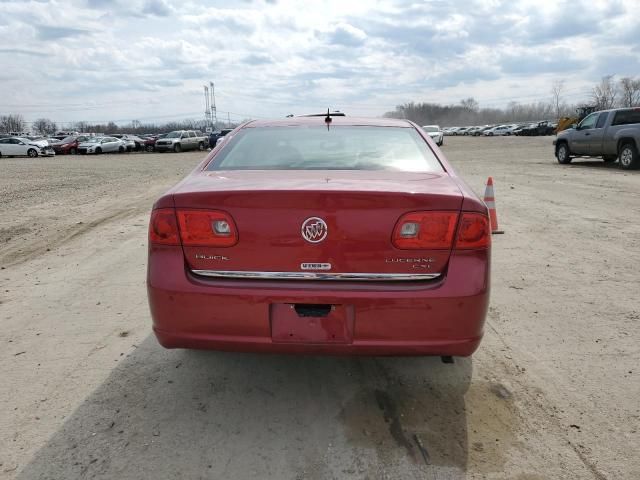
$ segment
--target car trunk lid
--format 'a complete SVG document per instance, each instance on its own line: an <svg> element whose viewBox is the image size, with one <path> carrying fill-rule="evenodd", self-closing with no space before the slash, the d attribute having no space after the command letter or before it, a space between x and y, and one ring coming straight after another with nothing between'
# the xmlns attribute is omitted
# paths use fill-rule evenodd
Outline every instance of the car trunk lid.
<svg viewBox="0 0 640 480"><path fill-rule="evenodd" d="M417 173L378 171L222 171L204 172L189 177L173 191L176 209L222 210L232 216L238 230L238 242L230 247L183 246L186 263L193 271L226 272L315 272L319 274L374 274L429 275L443 272L450 255L450 248L434 250L403 250L393 247L392 238L394 227L403 214L418 211L461 211L463 196L455 182L445 173Z"/></svg>

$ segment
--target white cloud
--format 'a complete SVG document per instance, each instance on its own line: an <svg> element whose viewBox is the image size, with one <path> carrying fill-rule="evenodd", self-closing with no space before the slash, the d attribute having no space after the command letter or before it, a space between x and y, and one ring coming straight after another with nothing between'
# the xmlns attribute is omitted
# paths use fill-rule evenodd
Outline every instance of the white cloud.
<svg viewBox="0 0 640 480"><path fill-rule="evenodd" d="M0 112L19 111L29 118L46 115L55 120L122 120L138 118L199 117L203 109L202 85L215 80L219 111L231 111L241 116L279 116L322 108L341 108L352 114L380 115L397 104L413 100L451 102L473 95L484 105L505 105L512 100L533 101L548 98L551 81L563 77L577 101L602 74L630 72L640 64L640 47L633 1L515 1L417 2L409 0L299 2L294 0L230 2L226 1L174 0L4 0L0 26L0 60L4 66L0 87L12 95L0 97Z"/></svg>

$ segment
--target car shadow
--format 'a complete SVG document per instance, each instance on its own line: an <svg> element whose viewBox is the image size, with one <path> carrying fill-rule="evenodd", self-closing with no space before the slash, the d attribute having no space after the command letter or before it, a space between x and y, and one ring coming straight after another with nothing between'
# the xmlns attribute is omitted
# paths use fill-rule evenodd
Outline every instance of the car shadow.
<svg viewBox="0 0 640 480"><path fill-rule="evenodd" d="M634 172L634 170L624 170L620 167L618 162L605 162L599 159L574 158L569 165L570 167L581 168L588 168L608 170L616 170L622 173Z"/></svg>
<svg viewBox="0 0 640 480"><path fill-rule="evenodd" d="M131 478L424 478L425 474L446 478L465 478L468 454L465 397L472 375L472 359L457 359L454 365L444 365L439 358L333 357L264 355L203 351L163 350L151 335L132 352L88 398L80 405L18 475L20 479Z"/></svg>

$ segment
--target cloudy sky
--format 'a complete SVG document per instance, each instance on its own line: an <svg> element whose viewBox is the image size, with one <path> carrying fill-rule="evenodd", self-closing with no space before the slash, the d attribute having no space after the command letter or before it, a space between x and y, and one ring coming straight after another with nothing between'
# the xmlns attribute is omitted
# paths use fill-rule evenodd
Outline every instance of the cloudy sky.
<svg viewBox="0 0 640 480"><path fill-rule="evenodd" d="M551 83L558 78L566 80L566 101L575 102L586 99L593 84L604 74L640 75L640 35L638 31L638 0L586 0L429 1L263 0L248 1L142 0L0 0L0 114L22 113L28 121L43 116L59 122L79 120L128 122L132 120L159 121L203 117L204 105L202 85L214 80L218 110L225 120L229 111L231 119L274 117L322 110L331 107L351 114L378 116L407 101L457 102L472 95L483 106L505 106L509 101L529 102L549 99Z"/></svg>

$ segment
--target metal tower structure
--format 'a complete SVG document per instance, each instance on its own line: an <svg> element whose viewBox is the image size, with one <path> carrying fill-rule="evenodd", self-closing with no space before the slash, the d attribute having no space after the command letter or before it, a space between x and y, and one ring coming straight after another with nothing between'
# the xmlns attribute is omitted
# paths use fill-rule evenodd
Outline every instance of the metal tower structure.
<svg viewBox="0 0 640 480"><path fill-rule="evenodd" d="M211 127L212 118L211 113L210 103L209 88L207 85L204 85L205 108L205 122L207 127Z"/></svg>
<svg viewBox="0 0 640 480"><path fill-rule="evenodd" d="M210 103L210 113L212 121L212 126L214 130L215 130L217 122L217 111L215 99L215 87L213 82L209 83L210 96L211 94Z"/></svg>

